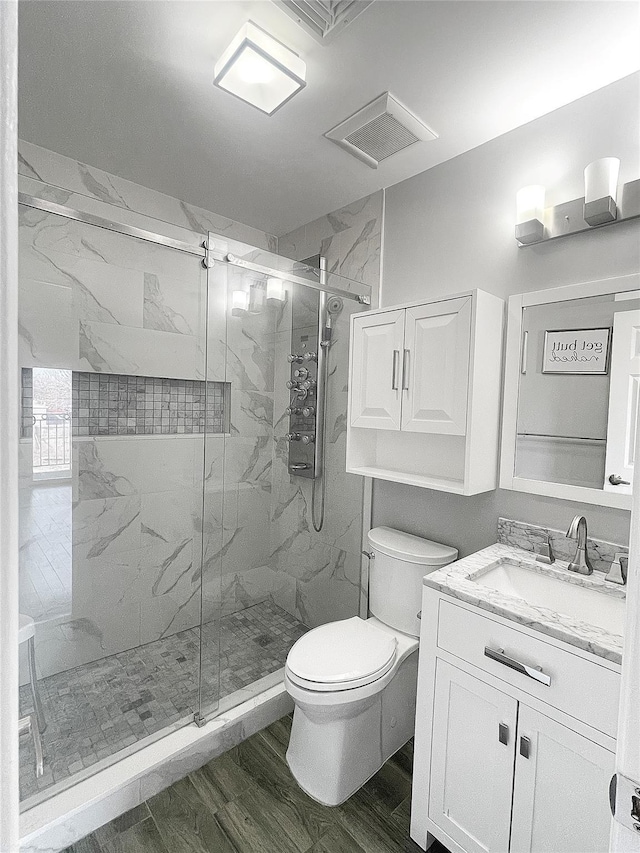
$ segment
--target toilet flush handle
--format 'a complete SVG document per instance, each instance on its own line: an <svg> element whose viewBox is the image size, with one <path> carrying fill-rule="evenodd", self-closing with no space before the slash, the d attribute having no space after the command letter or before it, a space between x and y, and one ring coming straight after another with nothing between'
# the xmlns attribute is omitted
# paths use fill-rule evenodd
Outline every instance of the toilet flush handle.
<svg viewBox="0 0 640 853"><path fill-rule="evenodd" d="M371 551L369 551L363 550L361 553L370 560L376 559L375 558L375 553Z"/></svg>

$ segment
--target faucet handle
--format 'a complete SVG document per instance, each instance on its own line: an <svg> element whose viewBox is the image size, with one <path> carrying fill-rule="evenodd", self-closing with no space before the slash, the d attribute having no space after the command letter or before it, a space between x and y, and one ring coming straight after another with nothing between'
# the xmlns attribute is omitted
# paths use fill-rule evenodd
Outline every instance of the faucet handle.
<svg viewBox="0 0 640 853"><path fill-rule="evenodd" d="M629 557L628 553L622 552L616 552L610 567L609 571L605 577L605 581L606 581L620 585L625 585L627 581L628 571L628 563Z"/></svg>
<svg viewBox="0 0 640 853"><path fill-rule="evenodd" d="M551 542L551 538L549 534L547 534L547 541L539 545L535 546L536 556L536 561L545 564L550 565L555 561L555 557L553 553Z"/></svg>

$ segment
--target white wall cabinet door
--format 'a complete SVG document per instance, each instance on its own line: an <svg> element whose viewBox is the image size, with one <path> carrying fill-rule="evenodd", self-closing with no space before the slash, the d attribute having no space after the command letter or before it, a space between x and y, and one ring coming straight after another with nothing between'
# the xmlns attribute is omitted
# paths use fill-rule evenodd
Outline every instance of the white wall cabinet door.
<svg viewBox="0 0 640 853"><path fill-rule="evenodd" d="M402 429L415 432L464 435L466 428L471 330L471 297L465 297L407 309L406 316L402 379L403 392L402 411Z"/></svg>
<svg viewBox="0 0 640 853"><path fill-rule="evenodd" d="M404 333L405 310L399 309L383 313L358 317L354 320L352 347L352 364L350 394L350 422L352 426L392 430L399 430L401 422L401 370Z"/></svg>
<svg viewBox="0 0 640 853"><path fill-rule="evenodd" d="M468 853L506 853L508 849L512 799L512 787L517 711L517 702L494 688L438 659L436 673L429 803L429 817Z"/></svg>
<svg viewBox="0 0 640 853"><path fill-rule="evenodd" d="M637 424L640 375L640 311L635 310L624 312L618 312L614 315L613 338L610 372L610 383L604 490L631 495L634 467L634 452ZM628 483L615 486L609 480L610 475L616 475Z"/></svg>
<svg viewBox="0 0 640 853"><path fill-rule="evenodd" d="M615 758L613 753L563 725L521 704L519 711L511 844L511 853L604 853L608 851L611 819L608 796L609 781L614 771ZM521 750L522 737L528 739Z"/></svg>

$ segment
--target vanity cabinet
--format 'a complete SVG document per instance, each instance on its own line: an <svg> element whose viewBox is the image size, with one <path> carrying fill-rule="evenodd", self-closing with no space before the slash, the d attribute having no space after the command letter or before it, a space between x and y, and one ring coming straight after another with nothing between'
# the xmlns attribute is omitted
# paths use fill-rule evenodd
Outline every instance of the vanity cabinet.
<svg viewBox="0 0 640 853"><path fill-rule="evenodd" d="M441 300L369 312L352 316L347 449L348 472L463 494L476 494L496 487L503 316L504 301L483 291L475 290Z"/></svg>
<svg viewBox="0 0 640 853"><path fill-rule="evenodd" d="M608 786L614 770L620 671L619 666L513 623L496 615L483 613L425 586L423 601L416 724L411 836L424 849L434 835L453 853L602 853L608 849L610 825ZM550 684L534 679L486 655L485 650L496 648L550 678ZM476 655L468 654L477 645Z"/></svg>

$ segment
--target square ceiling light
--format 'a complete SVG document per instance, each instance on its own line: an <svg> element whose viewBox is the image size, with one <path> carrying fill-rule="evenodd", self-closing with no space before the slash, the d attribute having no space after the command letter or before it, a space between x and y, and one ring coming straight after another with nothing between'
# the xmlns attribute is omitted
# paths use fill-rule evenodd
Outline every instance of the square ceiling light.
<svg viewBox="0 0 640 853"><path fill-rule="evenodd" d="M270 116L305 86L306 64L298 55L253 23L248 21L241 29L215 65L214 74L214 84L236 96Z"/></svg>

